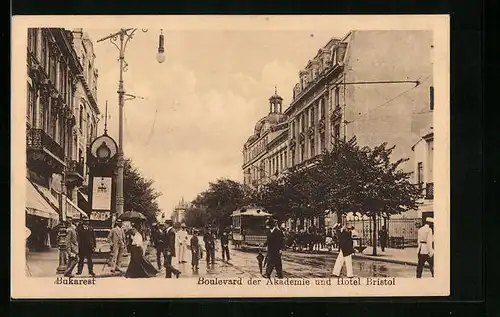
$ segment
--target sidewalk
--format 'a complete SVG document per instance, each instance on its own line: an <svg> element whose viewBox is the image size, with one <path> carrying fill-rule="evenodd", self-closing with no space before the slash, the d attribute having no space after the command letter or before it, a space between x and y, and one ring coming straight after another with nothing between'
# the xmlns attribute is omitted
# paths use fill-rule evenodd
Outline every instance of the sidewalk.
<svg viewBox="0 0 500 317"><path fill-rule="evenodd" d="M45 251L28 252L26 255L26 266L25 268L26 276L31 277L54 277L58 275L56 271L59 264L59 250L56 248L52 248ZM119 276L120 274L111 273L110 267L106 265L106 259L94 259L93 263L94 265L94 272L98 278ZM83 273L78 277L91 277L88 273L87 264L84 265ZM128 265L129 257L125 257L122 262L122 269L126 270ZM75 274L77 268L75 267L73 274Z"/></svg>
<svg viewBox="0 0 500 317"><path fill-rule="evenodd" d="M352 257L355 259L367 259L375 261L379 261L393 263L417 266L417 248L415 247L411 248L399 249L385 248L385 252L382 252L381 248L377 247L377 255L375 256L372 255L373 251L373 247L368 247L361 253L357 253ZM339 252L333 251L337 254Z"/></svg>
<svg viewBox="0 0 500 317"><path fill-rule="evenodd" d="M417 249L416 247L401 249L385 248L385 251L383 253L380 247L377 248L377 256L372 256L373 248L369 246L360 253L356 253L353 255L353 259L365 259L375 261L385 262L398 264L402 264L416 266L417 264ZM326 248L324 248L319 251L319 254L331 254L338 255L338 249L334 249L330 251ZM288 250L285 252L298 253L302 253L299 251Z"/></svg>

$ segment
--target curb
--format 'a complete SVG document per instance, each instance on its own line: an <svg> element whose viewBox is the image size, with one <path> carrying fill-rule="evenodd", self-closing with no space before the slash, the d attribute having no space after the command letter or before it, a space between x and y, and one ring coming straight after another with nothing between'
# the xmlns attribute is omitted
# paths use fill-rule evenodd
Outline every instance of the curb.
<svg viewBox="0 0 500 317"><path fill-rule="evenodd" d="M390 263L406 265L413 266L417 267L417 262L401 260L394 259L380 258L375 256L354 254L352 259L360 259L376 261ZM332 254L338 255L340 253L333 250Z"/></svg>
<svg viewBox="0 0 500 317"><path fill-rule="evenodd" d="M360 259L376 261L390 263L406 265L413 266L417 267L417 262L394 259L374 256L362 254L354 254L352 259ZM319 253L315 253L315 254L322 255L326 255L330 254L334 255L338 255L338 251L333 250L331 251L319 251ZM286 250L289 252L295 254L301 254L301 252L297 252ZM428 264L426 264L425 267L428 267Z"/></svg>

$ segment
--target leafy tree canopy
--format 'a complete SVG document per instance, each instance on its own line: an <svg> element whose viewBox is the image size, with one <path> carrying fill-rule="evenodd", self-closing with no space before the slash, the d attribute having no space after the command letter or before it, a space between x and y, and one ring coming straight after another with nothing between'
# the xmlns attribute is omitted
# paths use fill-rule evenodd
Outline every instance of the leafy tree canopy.
<svg viewBox="0 0 500 317"><path fill-rule="evenodd" d="M156 221L156 216L161 213L157 200L162 194L155 189L153 180L145 178L137 168L133 166L133 161L130 159L126 159L124 166L124 207L125 211L133 210L140 212L145 215L149 223Z"/></svg>

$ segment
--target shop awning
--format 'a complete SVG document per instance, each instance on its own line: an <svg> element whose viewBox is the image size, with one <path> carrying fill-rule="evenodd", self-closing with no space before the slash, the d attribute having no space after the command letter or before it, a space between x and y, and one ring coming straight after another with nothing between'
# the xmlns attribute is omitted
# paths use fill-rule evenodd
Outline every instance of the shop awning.
<svg viewBox="0 0 500 317"><path fill-rule="evenodd" d="M52 208L45 200L32 183L26 178L26 212L31 215L52 219L59 219L59 215L57 211Z"/></svg>
<svg viewBox="0 0 500 317"><path fill-rule="evenodd" d="M66 198L67 200L67 207L66 211L68 216L79 219L83 216L88 217L87 213L86 213L82 210L73 202L68 198Z"/></svg>

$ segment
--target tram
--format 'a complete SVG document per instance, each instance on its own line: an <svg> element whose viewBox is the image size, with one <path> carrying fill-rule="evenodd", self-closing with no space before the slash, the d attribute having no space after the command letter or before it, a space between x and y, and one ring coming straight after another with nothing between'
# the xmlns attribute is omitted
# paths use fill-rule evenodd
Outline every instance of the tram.
<svg viewBox="0 0 500 317"><path fill-rule="evenodd" d="M233 227L233 245L235 249L258 249L267 239L266 219L273 215L269 213L264 208L256 206L249 206L236 209L231 215Z"/></svg>

